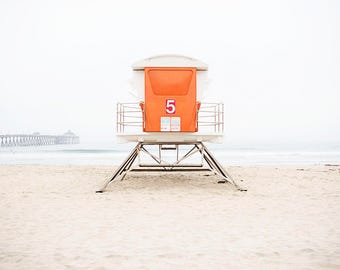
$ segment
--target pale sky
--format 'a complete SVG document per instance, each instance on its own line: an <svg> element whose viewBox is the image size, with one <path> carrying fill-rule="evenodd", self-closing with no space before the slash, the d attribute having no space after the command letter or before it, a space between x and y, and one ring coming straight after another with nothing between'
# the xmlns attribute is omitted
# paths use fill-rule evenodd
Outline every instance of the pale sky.
<svg viewBox="0 0 340 270"><path fill-rule="evenodd" d="M29 133L37 131L43 134L59 134L69 129L80 135L83 141L113 141L115 134L115 102L133 100L128 94L131 75L131 66L135 61L158 54L182 54L201 60L209 65L210 99L224 102L226 114L226 140L232 142L307 142L316 143L325 142L340 143L340 1L311 0L257 1L80 1L33 1L0 0L0 133Z"/></svg>

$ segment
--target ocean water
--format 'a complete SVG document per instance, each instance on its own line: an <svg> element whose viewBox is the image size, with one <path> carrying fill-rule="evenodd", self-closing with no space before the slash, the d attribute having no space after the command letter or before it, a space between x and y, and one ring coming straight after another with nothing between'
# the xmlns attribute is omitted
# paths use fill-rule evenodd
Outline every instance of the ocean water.
<svg viewBox="0 0 340 270"><path fill-rule="evenodd" d="M104 142L102 143L83 143L75 145L59 145L24 147L0 147L0 165L119 165L127 156L134 146L134 144L116 144L112 142ZM224 144L220 145L212 144L206 144L215 157L224 165L268 165L281 164L285 165L300 164L312 165L313 164L340 164L340 144L311 144L307 145L297 144L276 144L268 145L250 144L246 145ZM167 151L163 156L165 160L171 161L175 158L175 154L171 151ZM188 162L193 163L200 162L200 157L194 154ZM142 161L151 162L144 154ZM150 149L154 154L158 154L157 149ZM186 149L180 152L180 156L184 154Z"/></svg>

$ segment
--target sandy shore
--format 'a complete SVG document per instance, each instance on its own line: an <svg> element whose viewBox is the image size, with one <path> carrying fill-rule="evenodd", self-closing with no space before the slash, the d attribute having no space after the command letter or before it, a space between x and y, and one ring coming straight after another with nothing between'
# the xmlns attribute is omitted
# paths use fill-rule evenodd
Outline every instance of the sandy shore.
<svg viewBox="0 0 340 270"><path fill-rule="evenodd" d="M340 166L283 166L232 167L227 170L248 188L248 192L238 192L226 184L217 184L215 176L205 173L171 173L167 174L151 173L133 173L123 181L112 184L107 193L98 194L94 192L113 171L112 167L66 166L0 166L1 199L0 212L0 269L340 269Z"/></svg>

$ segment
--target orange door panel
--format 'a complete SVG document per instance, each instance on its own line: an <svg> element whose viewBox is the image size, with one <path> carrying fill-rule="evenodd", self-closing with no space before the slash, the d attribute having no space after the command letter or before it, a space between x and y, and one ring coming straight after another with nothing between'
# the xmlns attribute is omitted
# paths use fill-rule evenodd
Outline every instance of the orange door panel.
<svg viewBox="0 0 340 270"><path fill-rule="evenodd" d="M193 132L197 131L196 80L196 68L153 68L149 67L144 69L145 75L145 96L144 119L144 132L158 132L162 131L167 132Z"/></svg>

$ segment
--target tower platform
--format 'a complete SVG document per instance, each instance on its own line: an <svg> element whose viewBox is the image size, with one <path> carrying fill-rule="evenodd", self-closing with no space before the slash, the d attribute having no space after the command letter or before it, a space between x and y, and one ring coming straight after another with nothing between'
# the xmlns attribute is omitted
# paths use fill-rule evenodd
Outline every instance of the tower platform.
<svg viewBox="0 0 340 270"><path fill-rule="evenodd" d="M160 132L145 133L141 132L142 133L125 133L116 135L117 141L120 143L133 142L156 143L174 143L172 144L181 143L190 143L201 142L222 143L223 141L223 134L213 133L202 133L194 132L196 133L186 132L166 132L168 133Z"/></svg>

